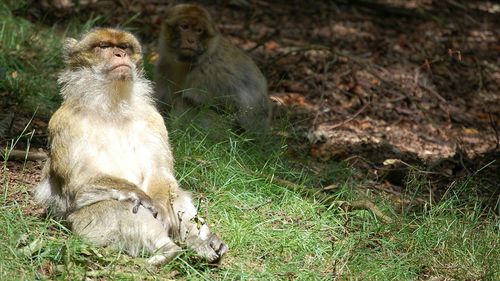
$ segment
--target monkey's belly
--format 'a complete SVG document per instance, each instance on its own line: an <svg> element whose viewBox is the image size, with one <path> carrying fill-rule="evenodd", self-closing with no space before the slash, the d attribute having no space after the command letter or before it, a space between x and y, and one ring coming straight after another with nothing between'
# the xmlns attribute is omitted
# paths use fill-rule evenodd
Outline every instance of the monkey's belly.
<svg viewBox="0 0 500 281"><path fill-rule="evenodd" d="M151 176L157 172L158 163L157 158L152 152L151 147L161 145L161 143L156 136L142 132L142 130L133 130L133 128L129 128L123 131L119 131L113 128L104 131L104 135L94 136L87 143L88 146L83 145L82 152L88 156L90 161L85 161L94 166L93 169L100 173L118 178L124 179L138 186L142 189L149 184Z"/></svg>

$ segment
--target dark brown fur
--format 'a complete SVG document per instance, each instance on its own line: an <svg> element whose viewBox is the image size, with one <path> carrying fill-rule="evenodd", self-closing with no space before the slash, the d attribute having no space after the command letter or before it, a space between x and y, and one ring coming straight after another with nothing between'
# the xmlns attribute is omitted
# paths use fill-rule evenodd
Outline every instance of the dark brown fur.
<svg viewBox="0 0 500 281"><path fill-rule="evenodd" d="M247 55L221 36L208 12L200 6L189 4L181 4L173 7L165 16L160 37L159 50L160 58L157 65L156 80L156 89L159 100L165 104L164 108L172 118L187 117L187 121L194 120L197 124L210 130L214 127L219 113L223 112L235 115L233 127L240 127L252 133L264 133L268 129L270 113L266 79L253 61Z"/></svg>

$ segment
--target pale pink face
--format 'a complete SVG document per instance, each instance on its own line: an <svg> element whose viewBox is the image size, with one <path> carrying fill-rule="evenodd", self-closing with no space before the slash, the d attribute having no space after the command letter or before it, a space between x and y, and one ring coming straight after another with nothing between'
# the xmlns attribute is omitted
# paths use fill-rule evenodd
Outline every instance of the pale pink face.
<svg viewBox="0 0 500 281"><path fill-rule="evenodd" d="M94 49L94 50L102 60L106 61L106 69L104 69L105 73L109 79L114 80L127 80L132 78L133 71L134 67L134 63L131 58L132 52L131 48L126 44L119 44L117 45L111 42L101 41Z"/></svg>
<svg viewBox="0 0 500 281"><path fill-rule="evenodd" d="M87 34L79 41L72 39L66 46L66 64L71 68L91 67L95 68L107 78L111 80L129 80L133 78L133 74L137 71L137 66L141 64L142 57L140 44L132 34L119 30L108 28L102 28L91 31Z"/></svg>

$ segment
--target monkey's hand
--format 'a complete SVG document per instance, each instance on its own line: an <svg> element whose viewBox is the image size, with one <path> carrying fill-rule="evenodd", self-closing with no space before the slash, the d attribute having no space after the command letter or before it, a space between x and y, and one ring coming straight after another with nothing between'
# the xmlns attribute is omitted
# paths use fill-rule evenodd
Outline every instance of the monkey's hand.
<svg viewBox="0 0 500 281"><path fill-rule="evenodd" d="M77 193L75 201L78 208L92 204L99 201L110 200L127 201L131 201L133 205L132 211L134 214L138 212L140 206L141 206L149 210L155 218L158 216L159 208L153 201L150 196L133 184L125 180L108 176L103 176L93 180L88 186L79 187L80 191Z"/></svg>
<svg viewBox="0 0 500 281"><path fill-rule="evenodd" d="M157 206L153 201L147 194L140 192L130 192L130 199L133 203L133 207L132 211L134 214L138 212L139 207L143 207L149 210L152 214L154 218L157 218L159 213L161 209L161 207Z"/></svg>
<svg viewBox="0 0 500 281"><path fill-rule="evenodd" d="M91 186L87 187L78 193L77 193L75 201L76 209L84 207L100 201L108 200L131 201L133 204L132 212L136 214L141 206L148 209L156 219L161 208L160 206L154 203L150 196L135 186L129 183L114 179L104 178L95 181ZM113 189L108 187L114 185Z"/></svg>

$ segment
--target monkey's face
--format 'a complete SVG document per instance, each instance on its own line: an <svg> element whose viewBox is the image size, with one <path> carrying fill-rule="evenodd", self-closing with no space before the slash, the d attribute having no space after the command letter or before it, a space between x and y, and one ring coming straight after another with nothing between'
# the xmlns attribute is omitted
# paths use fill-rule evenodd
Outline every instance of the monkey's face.
<svg viewBox="0 0 500 281"><path fill-rule="evenodd" d="M132 52L131 47L124 43L117 45L111 42L107 41L100 41L94 49L95 54L98 59L102 59L103 62L101 70L106 77L111 80L131 80L133 77L133 73L135 69L135 64L131 58Z"/></svg>
<svg viewBox="0 0 500 281"><path fill-rule="evenodd" d="M178 24L176 28L179 35L178 46L180 56L189 58L194 57L202 53L203 49L202 38L205 32L204 27L200 22L189 19L182 19Z"/></svg>
<svg viewBox="0 0 500 281"><path fill-rule="evenodd" d="M65 47L65 61L68 66L73 69L84 68L90 68L98 74L103 75L106 80L132 80L139 64L142 58L140 45L137 40L132 34L120 30L105 28L100 28L92 31L88 33L79 41L72 39L67 40Z"/></svg>
<svg viewBox="0 0 500 281"><path fill-rule="evenodd" d="M207 11L198 6L189 4L182 4L174 7L167 13L162 32L162 37L164 41L164 47L168 48L176 55L178 60L184 62L194 62L207 50L211 40L217 35L216 28Z"/></svg>
<svg viewBox="0 0 500 281"><path fill-rule="evenodd" d="M171 26L172 31L173 35L173 39L170 45L171 48L175 49L179 60L182 61L193 61L204 52L204 40L206 40L205 28L203 24L199 20L192 18L183 18L178 21L175 25Z"/></svg>

